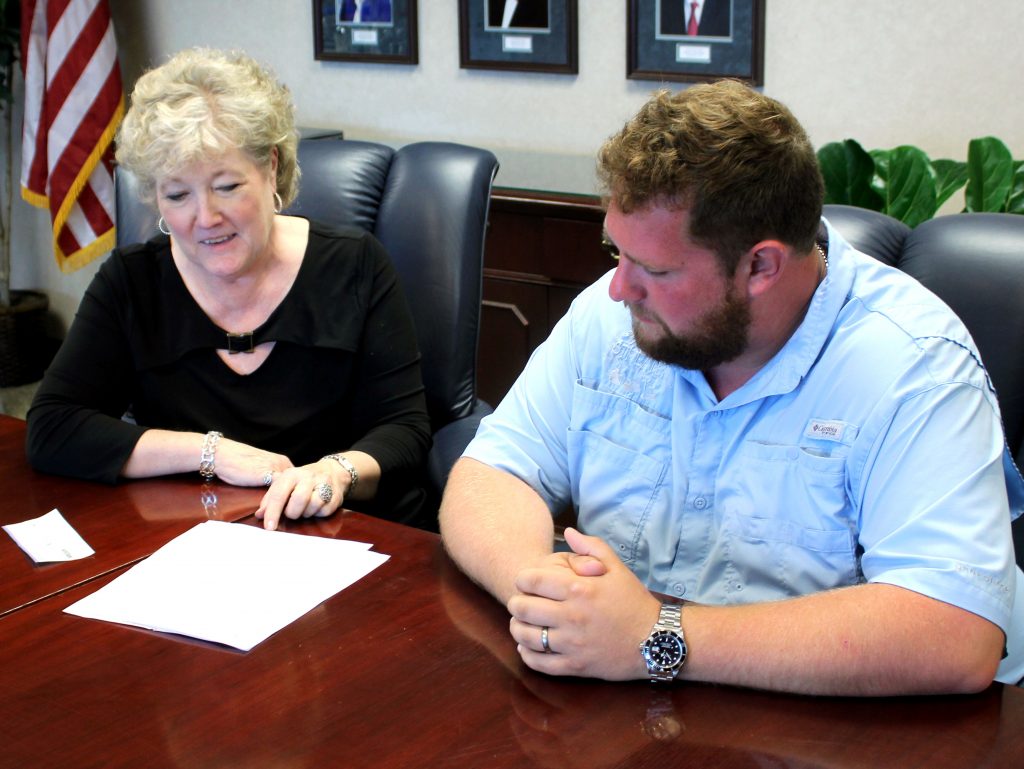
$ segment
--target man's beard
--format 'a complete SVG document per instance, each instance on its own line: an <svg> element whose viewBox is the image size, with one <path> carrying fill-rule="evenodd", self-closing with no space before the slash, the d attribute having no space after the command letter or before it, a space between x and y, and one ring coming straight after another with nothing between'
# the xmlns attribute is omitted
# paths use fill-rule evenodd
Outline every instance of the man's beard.
<svg viewBox="0 0 1024 769"><path fill-rule="evenodd" d="M634 337L640 350L650 357L658 361L692 370L706 371L738 357L747 347L751 316L749 303L737 298L731 286L721 304L709 310L699 320L693 333L684 336L673 334L659 317L652 318L661 328L663 333L656 340L643 337L643 324L634 317L633 322Z"/></svg>

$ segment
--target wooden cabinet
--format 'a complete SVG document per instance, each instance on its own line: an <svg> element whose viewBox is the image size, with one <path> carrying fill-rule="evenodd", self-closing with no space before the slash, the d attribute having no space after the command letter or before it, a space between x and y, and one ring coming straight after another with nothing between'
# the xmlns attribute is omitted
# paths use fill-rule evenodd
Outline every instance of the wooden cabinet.
<svg viewBox="0 0 1024 769"><path fill-rule="evenodd" d="M592 196L553 194L494 188L486 237L483 283L483 302L478 359L478 396L495 406L512 385L533 351L547 336L578 293L615 264L601 247L603 211L597 198Z"/></svg>

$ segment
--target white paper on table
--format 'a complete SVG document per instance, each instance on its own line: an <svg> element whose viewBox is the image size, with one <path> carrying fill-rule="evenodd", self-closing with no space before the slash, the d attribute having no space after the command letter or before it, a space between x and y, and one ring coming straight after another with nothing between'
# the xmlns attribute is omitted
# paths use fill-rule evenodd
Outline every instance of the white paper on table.
<svg viewBox="0 0 1024 769"><path fill-rule="evenodd" d="M70 614L183 635L228 645L246 651L387 561L389 556L369 551L370 544L267 530L247 525L208 520L193 527L108 584L63 610Z"/></svg>
<svg viewBox="0 0 1024 769"><path fill-rule="evenodd" d="M75 560L91 556L95 552L55 508L45 515L19 523L9 524L2 527L22 549L37 563L57 562Z"/></svg>

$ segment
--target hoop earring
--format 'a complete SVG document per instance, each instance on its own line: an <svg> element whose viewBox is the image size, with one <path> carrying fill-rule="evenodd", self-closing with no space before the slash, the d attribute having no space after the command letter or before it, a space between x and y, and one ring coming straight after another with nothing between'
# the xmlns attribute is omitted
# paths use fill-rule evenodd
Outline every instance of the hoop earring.
<svg viewBox="0 0 1024 769"><path fill-rule="evenodd" d="M283 201L279 193L275 190L273 193L275 203L274 214L280 214L284 207Z"/></svg>
<svg viewBox="0 0 1024 769"><path fill-rule="evenodd" d="M167 227L166 223L162 215L158 220L157 227L161 233L170 236L171 232Z"/></svg>

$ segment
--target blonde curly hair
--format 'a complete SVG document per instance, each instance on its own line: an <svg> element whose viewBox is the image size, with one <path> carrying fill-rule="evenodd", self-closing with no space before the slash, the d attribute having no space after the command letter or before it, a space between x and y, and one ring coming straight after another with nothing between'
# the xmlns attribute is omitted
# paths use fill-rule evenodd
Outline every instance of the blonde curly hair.
<svg viewBox="0 0 1024 769"><path fill-rule="evenodd" d="M606 195L625 213L655 205L689 209L690 236L717 253L725 275L733 275L740 256L761 239L775 238L802 251L812 250L822 211L824 186L814 150L801 125L784 105L737 81L725 80L693 86L675 94L664 89L656 92L623 129L605 142L598 155L598 174Z"/></svg>
<svg viewBox="0 0 1024 769"><path fill-rule="evenodd" d="M278 81L271 71L242 52L195 48L180 51L166 63L145 73L136 83L131 98L131 106L120 127L117 138L116 161L136 175L142 200L153 204L157 179L188 164L236 149L243 151L257 166L269 168L275 147L277 152L276 190L286 208L297 196L300 172L297 163L298 134L294 122L294 106L289 89Z"/></svg>

